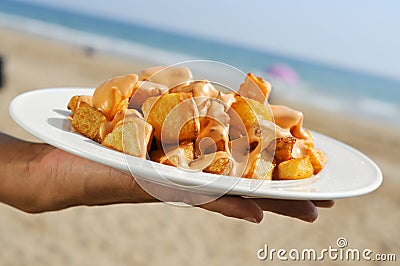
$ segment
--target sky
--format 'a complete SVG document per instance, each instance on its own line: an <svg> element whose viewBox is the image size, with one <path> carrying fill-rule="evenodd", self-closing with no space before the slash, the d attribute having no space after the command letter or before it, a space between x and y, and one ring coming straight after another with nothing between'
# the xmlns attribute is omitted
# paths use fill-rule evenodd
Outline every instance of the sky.
<svg viewBox="0 0 400 266"><path fill-rule="evenodd" d="M277 1L269 0L206 0L196 1L174 0L56 0L22 0L27 2L44 4L81 12L104 16L123 21L138 23L177 32L225 42L229 42L267 51L277 52L281 54L382 75L400 80L400 1L394 0L337 0L333 1L305 0L300 1L282 0Z"/></svg>

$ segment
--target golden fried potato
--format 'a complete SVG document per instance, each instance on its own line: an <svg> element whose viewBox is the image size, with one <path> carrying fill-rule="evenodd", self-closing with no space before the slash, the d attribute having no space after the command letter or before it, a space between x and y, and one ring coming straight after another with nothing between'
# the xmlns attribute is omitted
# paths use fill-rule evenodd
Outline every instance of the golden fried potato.
<svg viewBox="0 0 400 266"><path fill-rule="evenodd" d="M305 132L308 136L308 138L304 140L304 144L310 148L313 148L314 146L314 137L311 132L307 129L304 129Z"/></svg>
<svg viewBox="0 0 400 266"><path fill-rule="evenodd" d="M183 142L178 145L180 146L170 151L168 147L165 147L166 149L167 154L165 154L164 150L161 148L154 151L150 153L150 159L153 161L168 165L175 166L184 166L194 159L194 149L193 142L187 141L188 142Z"/></svg>
<svg viewBox="0 0 400 266"><path fill-rule="evenodd" d="M231 157L228 152L222 151L217 152L208 154L204 154L192 161L189 165L190 169L195 170L211 173L223 175L228 175L231 170L233 166L233 161Z"/></svg>
<svg viewBox="0 0 400 266"><path fill-rule="evenodd" d="M248 73L243 84L240 85L240 88L238 92L241 96L249 98L257 101L261 103L265 103L268 99L269 95L271 91L271 85L269 82L265 81L260 77L258 77L252 74L253 73Z"/></svg>
<svg viewBox="0 0 400 266"><path fill-rule="evenodd" d="M73 96L70 100L67 106L67 108L73 112L75 112L78 106L78 100L79 96L77 95L75 96Z"/></svg>
<svg viewBox="0 0 400 266"><path fill-rule="evenodd" d="M274 155L278 163L292 159L292 150L296 140L294 137L286 137L282 138L277 138L275 141L275 155Z"/></svg>
<svg viewBox="0 0 400 266"><path fill-rule="evenodd" d="M129 75L117 77L110 79L106 81L95 89L92 99L92 106L103 113L106 117L108 121L112 121L116 113L122 110L126 110L128 108L129 100L134 92L135 86L138 80L138 76L135 74L129 74Z"/></svg>
<svg viewBox="0 0 400 266"><path fill-rule="evenodd" d="M232 127L239 127L239 125L234 125L239 122L234 119L235 115L231 112L235 112L240 116L241 121L247 129L255 124L259 124L259 120L267 120L272 121L272 114L265 105L255 100L243 97L237 95L235 96L236 102L232 103L231 108L228 113L229 113L232 119Z"/></svg>
<svg viewBox="0 0 400 266"><path fill-rule="evenodd" d="M134 91L130 100L128 108L132 108L140 111L144 101L150 97L153 97L158 96L162 94L168 90L168 88L164 85L150 82L146 81L138 81L135 86Z"/></svg>
<svg viewBox="0 0 400 266"><path fill-rule="evenodd" d="M307 156L305 156L301 158L296 158L285 161L278 164L278 166L277 171L278 169L277 175L278 179L283 180L302 179L307 178L312 176L314 171L310 158Z"/></svg>
<svg viewBox="0 0 400 266"><path fill-rule="evenodd" d="M183 141L193 140L197 137L200 127L198 114L196 105L190 93L171 93L160 95L162 96L148 98L143 104L142 109L145 118L154 128L154 135L156 139L160 140L165 144L176 144Z"/></svg>
<svg viewBox="0 0 400 266"><path fill-rule="evenodd" d="M168 67L164 66L155 66L157 67L152 67L142 70L139 75L141 81L149 81L155 83L162 84L170 88L171 88L180 84L188 82L192 80L193 76L190 69L184 66L181 67L173 66Z"/></svg>
<svg viewBox="0 0 400 266"><path fill-rule="evenodd" d="M70 110L74 113L81 103L84 102L90 105L91 105L92 100L92 96L81 95L77 96L73 96L70 100L67 107Z"/></svg>
<svg viewBox="0 0 400 266"><path fill-rule="evenodd" d="M129 117L123 120L115 126L111 133L107 134L107 135L101 144L105 146L134 156L142 158L146 158L147 153L149 144L151 140L153 129L151 125L145 121L140 118L136 117Z"/></svg>
<svg viewBox="0 0 400 266"><path fill-rule="evenodd" d="M102 140L100 134L100 128L102 124L107 120L103 113L91 106L85 102L81 102L75 112L73 116L72 122L72 127L78 132L87 137L100 143Z"/></svg>
<svg viewBox="0 0 400 266"><path fill-rule="evenodd" d="M258 154L257 159L253 161L253 163L249 171L242 177L256 179L268 180L272 180L273 175L276 164L273 162L273 158L265 151L261 152L263 153Z"/></svg>
<svg viewBox="0 0 400 266"><path fill-rule="evenodd" d="M232 163L231 159L227 158L216 158L208 167L203 170L205 172L222 175L228 175L232 167Z"/></svg>
<svg viewBox="0 0 400 266"><path fill-rule="evenodd" d="M307 150L307 154L309 157L314 170L314 174L317 174L323 169L327 162L327 158L326 154L322 151L318 149L314 148L310 148Z"/></svg>

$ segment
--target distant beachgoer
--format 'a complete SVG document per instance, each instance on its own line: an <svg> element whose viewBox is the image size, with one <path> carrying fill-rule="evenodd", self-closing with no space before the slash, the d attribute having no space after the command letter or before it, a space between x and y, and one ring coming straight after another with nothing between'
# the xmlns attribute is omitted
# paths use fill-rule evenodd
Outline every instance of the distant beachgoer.
<svg viewBox="0 0 400 266"><path fill-rule="evenodd" d="M84 50L85 54L89 57L93 56L95 52L95 49L93 47L89 46L85 46Z"/></svg>
<svg viewBox="0 0 400 266"><path fill-rule="evenodd" d="M0 89L4 86L5 82L4 79L5 81L4 66L4 61L3 56L0 55Z"/></svg>

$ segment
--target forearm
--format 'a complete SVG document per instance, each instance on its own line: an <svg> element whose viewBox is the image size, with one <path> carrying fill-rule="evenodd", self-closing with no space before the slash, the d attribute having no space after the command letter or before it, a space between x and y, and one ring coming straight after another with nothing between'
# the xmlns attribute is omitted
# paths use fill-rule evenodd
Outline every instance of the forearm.
<svg viewBox="0 0 400 266"><path fill-rule="evenodd" d="M44 150L48 148L46 144L39 144L31 143L17 139L7 135L0 133L0 201L15 207L23 209L28 208L33 202L35 198L34 192L40 185L38 180L31 179L32 163Z"/></svg>
<svg viewBox="0 0 400 266"><path fill-rule="evenodd" d="M155 200L141 189L131 176L105 166L76 156L55 148L50 145L26 142L0 133L0 201L24 211L32 213L62 209L73 206L82 205L98 205L122 202L150 202Z"/></svg>

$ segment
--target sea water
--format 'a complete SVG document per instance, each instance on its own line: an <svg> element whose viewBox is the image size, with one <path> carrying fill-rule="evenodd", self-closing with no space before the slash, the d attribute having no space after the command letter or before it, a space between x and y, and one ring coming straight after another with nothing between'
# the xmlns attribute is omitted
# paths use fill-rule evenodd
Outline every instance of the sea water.
<svg viewBox="0 0 400 266"><path fill-rule="evenodd" d="M253 72L266 78L271 81L274 88L273 93L280 97L300 103L339 112L357 115L390 122L394 124L400 125L400 80L371 75L342 68L310 62L282 55L256 50L227 43L217 42L153 28L137 24L115 21L99 16L81 14L65 10L19 2L3 0L0 3L0 26L21 30L43 36L57 39L62 41L81 45L87 48L115 53L122 55L145 59L156 64L173 64L188 60L203 59L219 61L233 66L244 72ZM290 68L299 78L294 82L288 82L279 77L271 75L268 70L278 65L283 65Z"/></svg>

